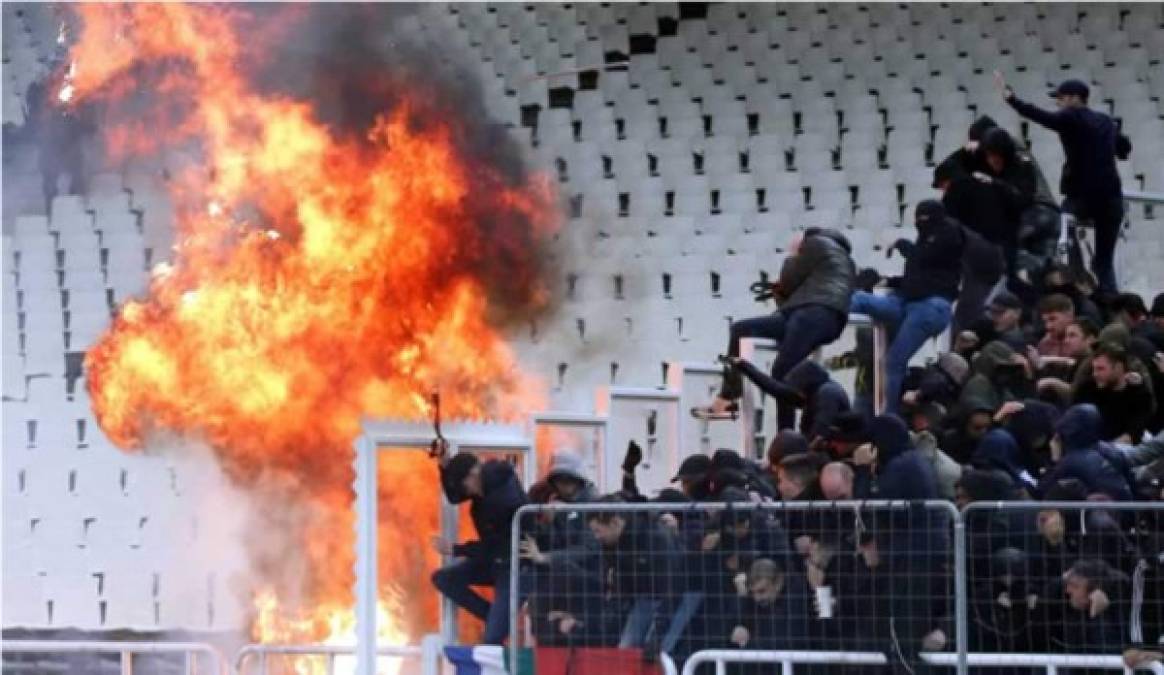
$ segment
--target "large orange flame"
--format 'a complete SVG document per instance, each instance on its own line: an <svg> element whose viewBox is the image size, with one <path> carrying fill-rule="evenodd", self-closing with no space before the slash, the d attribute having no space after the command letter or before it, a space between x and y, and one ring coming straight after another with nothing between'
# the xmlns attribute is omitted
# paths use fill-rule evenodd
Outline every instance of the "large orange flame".
<svg viewBox="0 0 1164 675"><path fill-rule="evenodd" d="M124 304L107 334L87 354L86 370L95 413L108 438L126 449L145 445L154 429L173 430L203 439L215 449L228 474L241 485L280 485L277 494L304 506L294 526L303 571L301 588L255 589L263 618L253 631L263 640L324 639L335 633L335 613L349 606L352 581L351 446L363 416L414 418L427 414L425 397L433 388L442 391L448 417L511 417L541 402L540 387L520 374L501 333L506 322L539 310L546 302L537 249L557 220L548 181L516 177L465 150L469 119L434 95L395 93L394 105L359 136L339 133L318 119L309 103L253 87L239 61L265 33L248 34L245 49L236 27L249 19L243 8L171 4L83 5L76 5L82 26L71 54L74 101L106 104L104 139L122 157L196 142L203 159L170 177L177 216L173 262L154 271L146 298ZM395 583L392 592L408 592L409 621L393 628L393 637L414 636L437 608L423 582L435 562L421 535L436 528L434 513L419 514L412 492L433 490L434 467L421 457L383 468L383 512L406 520L382 525L382 577ZM130 109L117 103L144 94L152 105ZM269 571L287 562L268 558L259 565Z"/></svg>

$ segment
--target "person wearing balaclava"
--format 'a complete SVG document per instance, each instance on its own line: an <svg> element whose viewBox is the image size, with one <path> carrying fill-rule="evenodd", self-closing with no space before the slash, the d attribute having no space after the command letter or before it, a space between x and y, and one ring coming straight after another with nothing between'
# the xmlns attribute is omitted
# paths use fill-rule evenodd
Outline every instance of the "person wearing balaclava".
<svg viewBox="0 0 1164 675"><path fill-rule="evenodd" d="M958 295L961 278L961 260L965 239L961 226L948 217L942 204L935 200L924 200L915 208L916 242L900 239L887 252L899 251L905 258L904 276L889 280L890 294L882 295L864 291L854 292L849 312L867 315L886 328L890 342L886 357L886 383L884 392L887 412L896 413L902 408L902 386L910 359L926 341L937 336L949 325L953 301Z"/></svg>

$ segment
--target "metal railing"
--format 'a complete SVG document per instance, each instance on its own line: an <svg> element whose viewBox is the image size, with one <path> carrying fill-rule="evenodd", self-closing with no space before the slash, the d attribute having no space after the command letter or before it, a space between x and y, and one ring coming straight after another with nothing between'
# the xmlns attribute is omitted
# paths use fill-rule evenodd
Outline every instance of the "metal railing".
<svg viewBox="0 0 1164 675"><path fill-rule="evenodd" d="M1120 656L1106 655L1049 654L1013 654L971 653L967 655L968 665L975 668L1042 668L1047 675L1057 675L1059 668L1079 668L1121 670L1129 675L1133 672ZM954 655L942 653L922 654L922 659L933 666L956 666ZM1164 675L1164 664L1153 662L1142 665L1137 669L1151 672L1157 675Z"/></svg>
<svg viewBox="0 0 1164 675"><path fill-rule="evenodd" d="M0 644L0 651L6 653L51 654L115 654L119 656L120 675L133 675L133 656L140 654L184 654L184 672L188 675L195 675L207 671L199 667L198 660L199 655L205 656L212 665L210 672L220 675L230 674L229 664L218 649L208 643L190 642L129 642L107 641L37 640L3 640Z"/></svg>
<svg viewBox="0 0 1164 675"><path fill-rule="evenodd" d="M681 675L694 675L699 665L714 664L717 675L723 675L726 665L731 663L768 664L781 664L781 675L793 675L795 665L884 665L888 662L883 654L876 652L771 651L707 650L694 653L685 663ZM1129 675L1133 672L1119 656L1101 655L1029 654L1003 654L969 653L967 657L967 666L977 668L1042 668L1047 675L1057 675L1060 668L1079 668L1121 670ZM947 653L921 653L921 659L932 666L957 667L959 655ZM1164 664L1152 662L1138 668L1158 675L1164 675Z"/></svg>
<svg viewBox="0 0 1164 675"><path fill-rule="evenodd" d="M240 649L235 660L236 672L240 675L256 671L259 675L268 675L271 657L306 656L323 657L326 675L334 675L337 657L346 656L354 658L356 654L355 645L327 645L321 644L299 645L249 644ZM395 657L405 659L414 659L421 664L420 675L437 675L440 665L442 641L438 635L427 635L422 641L420 645L398 646L377 645L377 657ZM252 661L256 662L253 670L248 664Z"/></svg>
<svg viewBox="0 0 1164 675"><path fill-rule="evenodd" d="M954 605L951 620L954 636L946 651L934 652L932 647L899 656L965 672L970 668L1039 667L1054 675L1058 668L1124 669L1122 658L1114 654L1125 648L1122 643L1094 643L1070 637L1080 618L1055 617L1027 627L1034 650L1021 648L1020 643L983 643L980 617L972 623L970 589L1000 573L994 555L1012 541L1006 527L1029 528L1016 533L1024 537L1034 536L1031 557L1041 565L1041 571L1020 572L1028 583L1038 586L1042 603L1057 603L1071 610L1066 578L1093 572L1089 582L1105 593L1104 604L1091 618L1104 614L1120 624L1119 635L1131 642L1154 641L1157 634L1136 626L1141 613L1161 602L1157 597L1146 601L1142 593L1134 594L1120 567L1141 569L1164 554L1156 538L1164 535L1164 503L1152 502L1031 501L975 502L959 512L948 502L925 502L925 506L949 516L948 524L941 525L952 537L949 544ZM576 518L575 524L588 525L586 514L610 512L633 514L702 514L754 510L783 515L800 514L872 513L877 509L918 509L919 503L881 501L852 501L844 502L793 502L756 504L700 502L689 503L529 505L520 509L513 522L513 543L510 588L519 588L520 576L529 572L521 566L519 546L532 518L539 514L545 524L560 516ZM833 645L817 640L806 646L820 649L696 649L688 656L672 653L678 660L712 662L722 654L730 655L724 663L736 663L750 655L761 654L759 663L781 663L785 673L796 663L852 663L851 659L868 659L868 663L885 663L885 655L836 638ZM1109 564L1091 559L1103 557L1105 537L1114 537L1122 544L1121 558ZM518 635L520 597L513 593L509 598L512 635ZM1108 568L1123 579L1121 587L1107 586L1093 574ZM1066 537L1069 545L1058 553L1040 550L1039 536L1054 544ZM1164 675L1164 665L1152 663L1141 667ZM515 658L519 640L510 640L511 658ZM1150 574L1161 574L1160 565L1152 562ZM556 580L537 588L556 588ZM1010 569L1005 574L1021 574Z"/></svg>
<svg viewBox="0 0 1164 675"><path fill-rule="evenodd" d="M695 675L697 667L707 663L714 664L716 675L725 675L727 664L780 664L782 675L793 675L793 666L798 664L837 665L884 665L888 662L883 654L874 652L774 651L750 650L703 650L691 655L684 664L681 675Z"/></svg>
<svg viewBox="0 0 1164 675"><path fill-rule="evenodd" d="M509 588L530 588L521 578L522 571L519 547L530 524L540 515L552 519L559 515L574 518L603 513L629 516L670 513L683 517L689 516L698 517L710 513L727 517L733 514L751 513L766 519L776 514L784 516L826 513L832 516L853 517L858 524L852 527L865 528L859 524L862 513L867 520L880 522L879 535L904 536L912 532L901 527L907 518L916 525L913 534L924 533L925 542L897 540L900 547L878 562L872 563L886 583L917 589L904 591L907 598L893 610L905 627L932 629L937 617L930 614L930 607L918 602L927 591L934 590L934 594L925 598L943 596L954 600L951 613L964 616L966 606L965 584L957 582L965 576L963 544L965 539L960 533L961 521L954 506L948 502L937 500L925 502L877 501L756 503L624 504L566 504L528 505L519 510L514 519L512 529L512 543ZM577 610L583 613L576 625L589 626L584 642L609 643L613 639L621 644L627 640L627 634L639 630L628 628L635 620L623 616L620 609L598 609L589 604ZM730 598L720 595L720 591L692 591L688 589L668 594L672 602L680 595L702 595L698 598L685 598L681 603L690 600L697 606L678 611L689 619L704 611L716 621L723 621ZM549 573L535 584L544 594L552 615L570 607L573 600L582 596L571 590L562 578L554 578L554 573ZM757 553L741 554L738 564L742 572L748 565L769 557L792 578L803 580L802 573L797 566L806 564L791 549L770 556ZM507 597L510 613L510 636L519 636L519 608L523 599L515 591ZM692 568L682 570L672 567L672 580L662 580L676 589L691 576ZM836 631L831 638L839 650L858 651L850 637ZM682 620L671 617L672 623L669 627L657 626L657 635L676 635L685 630ZM657 614L662 608L651 609L637 606L655 591L643 591L646 595L634 600L636 607L631 613L639 611ZM510 639L510 662L516 662L520 645L518 639ZM627 554L649 558L654 554L670 555L670 551L636 551ZM653 568L650 575L659 578L667 576L665 563ZM954 642L965 645L966 636L964 629L955 630ZM834 600L821 600L826 590L823 583L817 589L816 602L838 602ZM663 636L661 649L670 652L671 646ZM930 549L930 537L945 542ZM722 581L720 573L712 572L710 578ZM918 582L923 580L931 581L933 589ZM854 533L846 533L846 541L853 541ZM624 621L623 637L619 638L619 627ZM595 632L594 625L600 621L603 627ZM936 591L938 583L949 590ZM658 578L643 583L658 584ZM911 634L910 642L922 636ZM828 619L818 607L821 619ZM868 611L869 603L865 603L862 611ZM538 613L539 618L544 607L539 606ZM726 643L726 634L718 637ZM846 522L841 527L848 529L850 525ZM656 564L648 559L648 566ZM801 629L789 627L793 632ZM809 622L806 614L802 620ZM706 574L702 570L694 574Z"/></svg>

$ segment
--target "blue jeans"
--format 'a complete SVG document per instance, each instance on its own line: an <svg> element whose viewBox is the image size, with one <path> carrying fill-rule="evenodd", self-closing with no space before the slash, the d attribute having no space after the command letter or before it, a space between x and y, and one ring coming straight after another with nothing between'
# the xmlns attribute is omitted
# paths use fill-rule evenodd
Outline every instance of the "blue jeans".
<svg viewBox="0 0 1164 675"><path fill-rule="evenodd" d="M485 623L483 644L502 645L508 634L510 620L509 608L510 577L508 564L486 560L462 559L433 572L432 579L434 586L454 603ZM470 586L493 586L495 600L491 603L473 590Z"/></svg>
<svg viewBox="0 0 1164 675"><path fill-rule="evenodd" d="M837 339L847 323L847 315L826 306L811 304L797 307L787 311L777 311L771 315L740 320L731 324L727 356L739 356L739 342L741 338L754 337L771 339L779 342L779 350L770 374L774 379L781 380L792 368L811 355L814 350ZM742 376L737 370L729 368L724 371L723 383L719 397L729 400L735 400L741 397L743 392Z"/></svg>
<svg viewBox="0 0 1164 675"><path fill-rule="evenodd" d="M857 290L851 298L850 312L869 315L875 322L885 325L889 342L886 358L886 383L885 387L886 413L900 414L901 398L901 386L907 372L909 361L926 341L939 335L949 323L951 318L951 302L945 298L934 296L914 301L907 301L895 293L884 296Z"/></svg>

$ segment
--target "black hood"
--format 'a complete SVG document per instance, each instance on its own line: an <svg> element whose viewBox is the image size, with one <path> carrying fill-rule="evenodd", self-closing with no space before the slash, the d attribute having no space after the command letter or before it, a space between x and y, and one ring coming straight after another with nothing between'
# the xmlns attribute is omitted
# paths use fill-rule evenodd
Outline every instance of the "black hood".
<svg viewBox="0 0 1164 675"><path fill-rule="evenodd" d="M1005 426L1018 444L1024 451L1030 452L1040 449L1054 434L1055 424L1059 415L1058 408L1048 403L1035 399L1028 399L1023 401L1023 409L1012 415L1007 421Z"/></svg>
<svg viewBox="0 0 1164 675"><path fill-rule="evenodd" d="M1090 449L1096 445L1102 438L1102 418L1097 408L1090 404L1077 404L1068 409L1058 421L1054 429L1062 441L1063 452L1067 452Z"/></svg>
<svg viewBox="0 0 1164 675"><path fill-rule="evenodd" d="M789 371L785 378L785 382L806 397L810 397L816 390L830 379L828 372L816 361L805 360Z"/></svg>
<svg viewBox="0 0 1164 675"><path fill-rule="evenodd" d="M1000 470L973 468L967 468L963 472L957 483L967 495L971 501L993 501L1008 500L1014 498L1014 486L1012 478L1006 473Z"/></svg>
<svg viewBox="0 0 1164 675"><path fill-rule="evenodd" d="M878 449L878 465L884 466L911 448L908 428L903 420L895 415L879 415L873 419L870 425L870 434L873 445Z"/></svg>
<svg viewBox="0 0 1164 675"><path fill-rule="evenodd" d="M984 135L990 130L998 127L997 123L990 116L984 115L974 121L968 129L967 136L969 141L981 141Z"/></svg>

